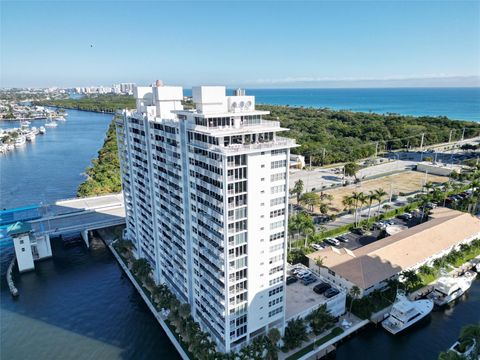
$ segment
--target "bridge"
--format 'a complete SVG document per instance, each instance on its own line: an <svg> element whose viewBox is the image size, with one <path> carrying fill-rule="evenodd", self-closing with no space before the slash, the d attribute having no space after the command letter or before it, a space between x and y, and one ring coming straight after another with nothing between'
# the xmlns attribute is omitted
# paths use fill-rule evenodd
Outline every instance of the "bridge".
<svg viewBox="0 0 480 360"><path fill-rule="evenodd" d="M11 238L14 246L20 272L34 269L34 261L53 256L50 241L51 236L66 236L74 234L80 234L88 248L89 246L89 231L125 224L125 214L123 196L122 193L84 198L78 198L58 201L53 204L31 206L0 211L0 231L0 238L4 244Z"/></svg>

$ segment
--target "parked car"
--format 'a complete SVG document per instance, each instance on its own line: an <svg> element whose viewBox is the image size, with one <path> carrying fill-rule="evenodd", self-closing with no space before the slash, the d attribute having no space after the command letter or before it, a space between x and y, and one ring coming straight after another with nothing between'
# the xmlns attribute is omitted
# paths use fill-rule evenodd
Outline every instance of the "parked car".
<svg viewBox="0 0 480 360"><path fill-rule="evenodd" d="M330 298L340 293L340 291L338 289L334 288L330 288L326 291L325 291L324 295L326 298Z"/></svg>
<svg viewBox="0 0 480 360"><path fill-rule="evenodd" d="M331 238L327 238L324 242L334 246L338 246L340 245L340 241L336 240L338 239Z"/></svg>
<svg viewBox="0 0 480 360"><path fill-rule="evenodd" d="M317 278L315 276L311 275L301 279L302 282L305 286L316 282L317 280Z"/></svg>
<svg viewBox="0 0 480 360"><path fill-rule="evenodd" d="M397 218L403 220L409 220L413 218L413 216L409 213L403 213L405 214L398 215Z"/></svg>
<svg viewBox="0 0 480 360"><path fill-rule="evenodd" d="M314 286L313 291L318 294L322 294L326 291L331 288L331 286L330 284L325 282L321 282L321 283Z"/></svg>
<svg viewBox="0 0 480 360"><path fill-rule="evenodd" d="M296 276L298 279L302 279L307 277L311 275L311 273L310 272L306 270L303 270L299 272L296 275Z"/></svg>
<svg viewBox="0 0 480 360"><path fill-rule="evenodd" d="M340 236L339 236L336 238L338 241L346 243L350 241L348 239L346 236L342 235Z"/></svg>
<svg viewBox="0 0 480 360"><path fill-rule="evenodd" d="M360 228L356 227L358 228L354 228L350 231L353 233L359 235L363 235L365 234L365 230L362 228Z"/></svg>
<svg viewBox="0 0 480 360"><path fill-rule="evenodd" d="M373 226L373 227L378 229L381 230L385 229L387 225L387 224L384 223L379 221L379 222L374 223Z"/></svg>
<svg viewBox="0 0 480 360"><path fill-rule="evenodd" d="M286 284L289 285L293 283L297 282L298 279L294 276L287 276L286 280Z"/></svg>
<svg viewBox="0 0 480 360"><path fill-rule="evenodd" d="M319 250L323 249L324 247L323 245L319 244L312 244L311 246L316 250L318 251Z"/></svg>

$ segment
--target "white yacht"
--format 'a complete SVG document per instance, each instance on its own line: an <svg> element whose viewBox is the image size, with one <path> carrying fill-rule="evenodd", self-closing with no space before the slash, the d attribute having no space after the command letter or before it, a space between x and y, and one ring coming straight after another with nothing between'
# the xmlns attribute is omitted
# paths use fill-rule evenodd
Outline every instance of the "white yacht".
<svg viewBox="0 0 480 360"><path fill-rule="evenodd" d="M15 141L15 147L20 147L24 145L26 141L26 138L23 136L18 136Z"/></svg>
<svg viewBox="0 0 480 360"><path fill-rule="evenodd" d="M433 301L428 299L426 300L422 300L410 301L403 291L398 291L395 301L387 318L382 322L382 326L389 332L392 334L396 334L406 329L427 316L433 309Z"/></svg>
<svg viewBox="0 0 480 360"><path fill-rule="evenodd" d="M58 126L57 123L56 123L52 121L48 121L50 122L46 122L45 127L56 127Z"/></svg>
<svg viewBox="0 0 480 360"><path fill-rule="evenodd" d="M60 116L55 117L54 120L59 121L66 121L65 117L60 115Z"/></svg>
<svg viewBox="0 0 480 360"><path fill-rule="evenodd" d="M39 134L43 134L42 135L46 133L46 130L44 126L40 126L39 130Z"/></svg>
<svg viewBox="0 0 480 360"><path fill-rule="evenodd" d="M14 150L15 147L14 144L8 144L7 146L7 150L10 151Z"/></svg>
<svg viewBox="0 0 480 360"><path fill-rule="evenodd" d="M449 303L462 296L471 286L476 277L477 274L471 271L466 271L463 275L456 277L448 276L444 276L438 279L434 285L434 289L427 297L432 300L436 306L440 307L445 305Z"/></svg>
<svg viewBox="0 0 480 360"><path fill-rule="evenodd" d="M33 132L29 132L26 136L26 140L28 141L32 141L34 140L36 136L34 132L32 131Z"/></svg>
<svg viewBox="0 0 480 360"><path fill-rule="evenodd" d="M39 134L39 129L35 127L32 127L31 130L35 135Z"/></svg>

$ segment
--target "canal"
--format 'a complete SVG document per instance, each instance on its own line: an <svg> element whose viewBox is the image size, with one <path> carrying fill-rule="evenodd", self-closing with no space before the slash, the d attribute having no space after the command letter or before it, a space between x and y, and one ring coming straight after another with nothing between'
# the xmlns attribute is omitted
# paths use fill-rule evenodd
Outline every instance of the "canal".
<svg viewBox="0 0 480 360"><path fill-rule="evenodd" d="M13 253L11 245L0 243L1 287L0 312L1 331L0 338L1 357L7 359L37 360L74 359L177 359L178 355L166 336L100 239L94 239L89 250L81 244L65 245L59 240L53 241L54 258L36 264L36 271L15 276L20 295L18 299L12 299L6 285L5 272ZM84 179L83 172L102 145L105 132L111 120L111 115L69 110L68 121L53 129L47 128L47 134L21 149L0 157L1 185L0 190L0 208L52 202L57 199L74 197L77 187ZM399 336L391 336L380 328L371 327L362 331L339 346L336 359L437 359L438 353L446 349L455 341L462 326L469 323L480 323L480 281L477 280L468 294L451 309L433 313L429 320ZM18 123L0 122L1 128L18 126ZM40 126L44 122L38 122L31 125Z"/></svg>
<svg viewBox="0 0 480 360"><path fill-rule="evenodd" d="M14 276L20 295L17 300L11 297L6 282L5 273L13 253L12 244L0 241L1 288L0 295L0 359L37 360L96 359L178 359L178 355L165 334L101 240L94 239L89 250L81 243L65 245L58 239L53 241L54 258L36 264L36 271ZM0 156L0 208L8 208L74 197L78 186L84 179L83 172L102 145L104 137L112 116L87 112L68 110L69 118L55 128L47 128L47 135L37 135L35 143L27 143L24 147L6 155ZM18 123L0 122L0 128L19 127ZM37 127L44 125L43 120L30 124Z"/></svg>

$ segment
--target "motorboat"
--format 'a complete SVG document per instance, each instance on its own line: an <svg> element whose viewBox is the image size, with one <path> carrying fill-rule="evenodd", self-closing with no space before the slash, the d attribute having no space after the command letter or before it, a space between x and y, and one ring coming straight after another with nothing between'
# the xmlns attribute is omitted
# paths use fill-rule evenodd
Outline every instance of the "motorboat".
<svg viewBox="0 0 480 360"><path fill-rule="evenodd" d="M394 303L387 318L382 323L383 328L392 334L397 334L423 319L432 312L434 303L429 299L410 301L403 291L399 290Z"/></svg>
<svg viewBox="0 0 480 360"><path fill-rule="evenodd" d="M460 297L470 288L477 275L474 271L466 271L463 275L456 277L448 276L443 276L437 280L437 281L434 285L434 289L427 297L432 300L436 306L440 307L446 305L451 302Z"/></svg>
<svg viewBox="0 0 480 360"><path fill-rule="evenodd" d="M14 144L8 144L7 146L7 150L10 151L14 150L15 147Z"/></svg>
<svg viewBox="0 0 480 360"><path fill-rule="evenodd" d="M26 139L27 141L31 141L35 140L35 138L36 136L34 132L31 132L26 135Z"/></svg>
<svg viewBox="0 0 480 360"><path fill-rule="evenodd" d="M32 127L31 130L35 135L39 134L39 129L36 127Z"/></svg>
<svg viewBox="0 0 480 360"><path fill-rule="evenodd" d="M60 115L61 116L57 116L53 119L55 120L58 121L66 121L65 117Z"/></svg>
<svg viewBox="0 0 480 360"><path fill-rule="evenodd" d="M45 124L45 127L53 127L51 128L56 127L58 126L58 124L52 121L48 122Z"/></svg>
<svg viewBox="0 0 480 360"><path fill-rule="evenodd" d="M463 347L460 341L456 341L449 349L449 351L453 352L457 354L466 359L473 359L473 358L475 351L476 343L475 339L472 339L472 341L469 345L464 348Z"/></svg>
<svg viewBox="0 0 480 360"><path fill-rule="evenodd" d="M23 136L18 136L15 141L15 145L13 146L18 147L20 147L24 145L25 145L26 141L26 138Z"/></svg>
<svg viewBox="0 0 480 360"><path fill-rule="evenodd" d="M46 133L46 130L44 126L40 126L39 130L39 134L43 134L42 135Z"/></svg>

